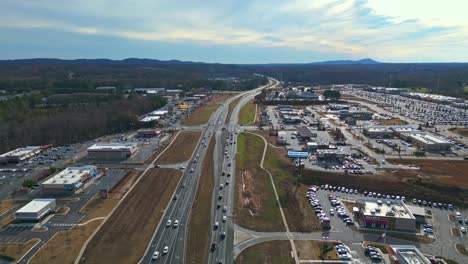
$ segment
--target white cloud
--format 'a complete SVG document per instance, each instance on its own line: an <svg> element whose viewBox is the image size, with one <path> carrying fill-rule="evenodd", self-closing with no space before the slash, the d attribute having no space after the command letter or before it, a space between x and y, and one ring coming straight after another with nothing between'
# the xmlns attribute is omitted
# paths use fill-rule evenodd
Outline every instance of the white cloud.
<svg viewBox="0 0 468 264"><path fill-rule="evenodd" d="M207 45L245 45L263 47L277 47L336 54L343 57L369 57L390 61L409 61L424 57L431 53L439 60L468 60L468 55L460 55L468 53L468 20L465 15L468 1L460 0L431 1L427 0L323 0L319 1L305 0L255 0L242 2L234 0L194 0L190 1L176 0L142 0L138 1L122 0L70 0L64 1L52 0L32 1L20 0L7 0L0 12L0 27L17 28L39 28L60 30L82 34L112 36L144 41L181 42L195 42ZM450 43L450 49L446 50L447 43Z"/></svg>

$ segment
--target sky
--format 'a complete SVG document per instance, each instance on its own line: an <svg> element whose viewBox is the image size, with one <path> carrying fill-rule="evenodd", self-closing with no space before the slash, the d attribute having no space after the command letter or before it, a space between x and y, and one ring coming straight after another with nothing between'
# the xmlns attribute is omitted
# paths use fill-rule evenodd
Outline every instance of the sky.
<svg viewBox="0 0 468 264"><path fill-rule="evenodd" d="M1 0L0 19L0 59L45 58L75 59L80 58L98 58L121 59L132 57L168 60L173 59L225 63L299 63L331 60L371 58L383 62L468 62L468 1L463 0L253 0L67 0Z"/></svg>

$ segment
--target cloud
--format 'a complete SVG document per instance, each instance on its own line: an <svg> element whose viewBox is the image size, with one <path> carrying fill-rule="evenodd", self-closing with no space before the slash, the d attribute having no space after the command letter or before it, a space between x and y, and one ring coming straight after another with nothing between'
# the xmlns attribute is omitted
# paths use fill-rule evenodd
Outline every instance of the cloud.
<svg viewBox="0 0 468 264"><path fill-rule="evenodd" d="M278 0L256 0L246 1L224 0L193 0L189 1L177 0L141 0L137 1L123 0L118 1L104 0L69 0L65 1L51 0L34 1L20 0L6 0L0 12L0 28L48 29L87 35L109 36L147 42L191 43L208 46L218 45L275 48L326 53L348 58L370 57L390 61L412 61L427 57L427 53L434 54L433 58L439 60L468 60L467 55L463 58L461 54L468 54L468 22L463 13L468 7L464 0L429 1L417 0L323 0L319 1L303 0L282 1Z"/></svg>

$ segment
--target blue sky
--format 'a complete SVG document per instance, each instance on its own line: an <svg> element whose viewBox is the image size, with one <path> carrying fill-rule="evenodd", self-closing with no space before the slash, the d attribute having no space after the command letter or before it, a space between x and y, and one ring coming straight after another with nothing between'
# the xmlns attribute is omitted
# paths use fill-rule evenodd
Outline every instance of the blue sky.
<svg viewBox="0 0 468 264"><path fill-rule="evenodd" d="M78 58L102 58L121 59L131 57L229 63L313 62L326 60L370 58L387 62L468 62L468 1L462 0L255 0L244 1L238 0L95 0L43 0L39 1L21 0L2 0L0 12L0 59L47 57L71 59Z"/></svg>

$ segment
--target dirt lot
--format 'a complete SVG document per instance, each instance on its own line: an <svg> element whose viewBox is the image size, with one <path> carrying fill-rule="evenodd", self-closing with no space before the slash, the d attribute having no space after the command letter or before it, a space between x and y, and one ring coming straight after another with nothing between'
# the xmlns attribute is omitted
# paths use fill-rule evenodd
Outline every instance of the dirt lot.
<svg viewBox="0 0 468 264"><path fill-rule="evenodd" d="M452 132L463 136L468 137L468 128L450 128L452 129L448 129Z"/></svg>
<svg viewBox="0 0 468 264"><path fill-rule="evenodd" d="M160 145L160 146L154 153L150 155L144 163L145 164L151 164L153 161L161 152L163 150L171 143L177 134L178 133L172 133L171 137L166 141Z"/></svg>
<svg viewBox="0 0 468 264"><path fill-rule="evenodd" d="M374 120L378 123L376 125L390 126L393 125L393 126L398 125L404 125L409 124L405 121L397 118L392 118L394 119L380 119Z"/></svg>
<svg viewBox="0 0 468 264"><path fill-rule="evenodd" d="M80 221L83 223L91 219L98 217L106 217L118 203L119 201L137 180L141 174L141 171L132 170L108 193L107 199L102 197L98 194L95 195L90 202L89 202L79 211L87 215Z"/></svg>
<svg viewBox="0 0 468 264"><path fill-rule="evenodd" d="M214 184L214 173L213 158L215 143L215 139L214 136L211 140L207 150L207 154L204 158L202 172L199 183L196 196L193 204L189 226L187 249L187 263L206 263L209 245L209 232L210 226L205 223L209 223L211 215L211 201Z"/></svg>
<svg viewBox="0 0 468 264"><path fill-rule="evenodd" d="M240 133L238 137L238 142L236 174L236 189L235 196L236 204L234 212L234 219L236 223L246 228L258 231L284 231L283 225L271 182L267 173L259 167L263 151L264 145L263 140L259 137L255 135L244 133Z"/></svg>
<svg viewBox="0 0 468 264"><path fill-rule="evenodd" d="M13 261L18 260L28 251L39 242L39 239L35 238L34 238L25 243L19 244L4 244L0 245L0 260L4 259Z"/></svg>
<svg viewBox="0 0 468 264"><path fill-rule="evenodd" d="M37 252L29 262L29 264L40 264L44 263L53 264L73 264L85 242L102 222L104 220L96 220L82 226L76 226L72 229L68 231L62 231L58 233L44 246Z"/></svg>
<svg viewBox="0 0 468 264"><path fill-rule="evenodd" d="M301 260L340 260L334 247L338 243L329 241L294 241L297 248L298 258Z"/></svg>
<svg viewBox="0 0 468 264"><path fill-rule="evenodd" d="M268 242L264 242L250 247L241 252L241 253L236 259L235 264L249 264L253 263L258 264L283 264L294 263L294 260L291 256L291 246L289 241L270 241Z"/></svg>
<svg viewBox="0 0 468 264"><path fill-rule="evenodd" d="M181 131L170 148L161 155L156 162L158 164L171 164L184 162L190 159L195 148L198 142L201 135L201 131Z"/></svg>
<svg viewBox="0 0 468 264"><path fill-rule="evenodd" d="M428 176L422 179L422 181L429 181L438 184L458 186L468 188L468 162L461 160L435 160L415 159L411 160L405 159L388 159L387 161L391 163L409 165L413 165L419 167L419 170L401 170L398 176L402 179L406 177L418 177L418 175Z"/></svg>
<svg viewBox="0 0 468 264"><path fill-rule="evenodd" d="M306 232L321 230L320 224L314 213L310 204L305 196L308 186L298 182L299 179L293 176L293 169L291 163L288 158L285 157L287 151L283 148L275 148L268 146L265 162L265 167L273 176L283 210L287 219L288 225L291 231Z"/></svg>
<svg viewBox="0 0 468 264"><path fill-rule="evenodd" d="M15 201L10 199L6 199L8 200L0 200L0 215L1 215L6 212L12 208L16 206Z"/></svg>
<svg viewBox="0 0 468 264"><path fill-rule="evenodd" d="M171 169L151 169L135 186L125 199L108 219L87 246L83 256L87 261L81 263L137 263L142 256L151 237L162 216L162 212L166 207L180 178L181 174L179 171Z"/></svg>
<svg viewBox="0 0 468 264"><path fill-rule="evenodd" d="M242 97L240 97L236 99L229 104L227 117L225 123L228 123L230 120L232 112L235 107L239 102Z"/></svg>

